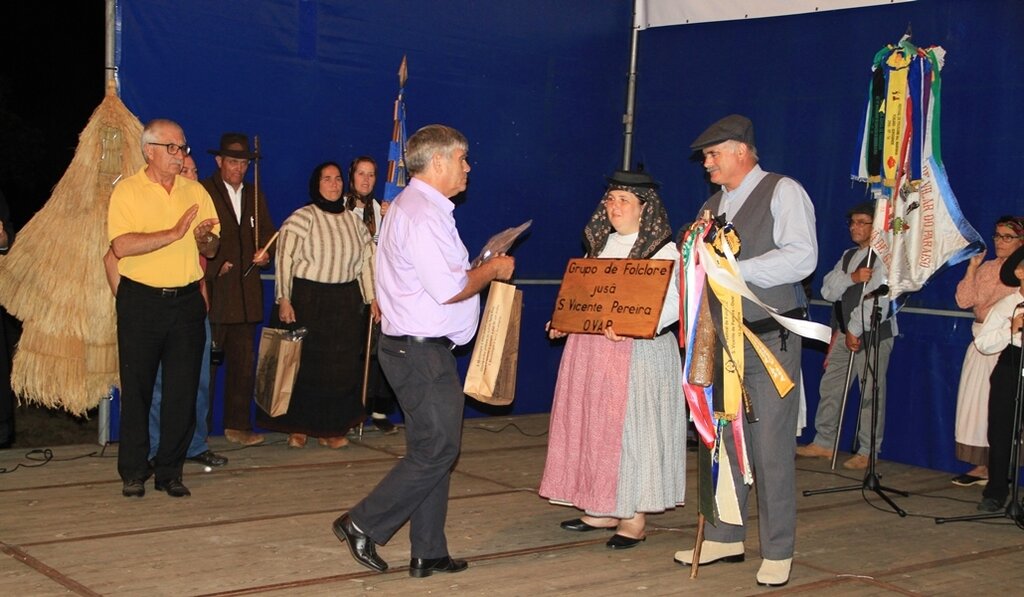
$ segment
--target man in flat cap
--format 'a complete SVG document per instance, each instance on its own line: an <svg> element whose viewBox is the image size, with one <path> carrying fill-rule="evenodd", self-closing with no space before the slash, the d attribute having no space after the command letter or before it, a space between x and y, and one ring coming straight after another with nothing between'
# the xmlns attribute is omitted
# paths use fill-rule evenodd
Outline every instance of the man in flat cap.
<svg viewBox="0 0 1024 597"><path fill-rule="evenodd" d="M887 369L897 330L895 316L889 317L888 297L878 297L878 305L883 315L879 328L877 369L874 375L870 369L864 376L865 349L872 346L871 310L876 302L867 296L887 283L886 269L870 246L875 201L866 201L848 211L847 218L851 239L857 246L847 250L823 280L822 297L834 303L833 339L829 350L826 369L820 383L820 399L815 420L816 435L812 443L796 448L798 456L831 458L838 429L839 411L848 381L846 373L852 357L853 371L862 383L856 455L843 462L844 468L862 470L868 467L871 445L871 412L873 377L878 381L878 410L875 448L876 454L881 448L884 424Z"/></svg>
<svg viewBox="0 0 1024 597"><path fill-rule="evenodd" d="M713 183L721 187L701 208L732 222L740 238L739 273L759 299L785 315L803 316L805 297L801 281L815 270L817 258L814 208L807 193L796 180L760 169L751 120L741 115L730 115L709 126L689 147L703 153L703 165ZM743 384L757 418L756 422L743 421L747 450L757 488L759 533L763 560L756 578L760 585L776 586L788 583L795 541L796 497L794 454L799 405L801 339L778 325L763 309L743 298L744 323L761 340L796 385L782 400L764 365L749 343L745 343ZM707 526L699 563L705 564L717 561L736 562L744 560L746 526L720 522L717 526ZM729 451L739 508L745 523L750 488L740 475L731 425L727 425L722 440ZM676 552L675 561L689 566L693 561L693 550ZM715 393L721 391L721 384L716 384Z"/></svg>
<svg viewBox="0 0 1024 597"><path fill-rule="evenodd" d="M225 385L224 414L225 438L234 443L253 445L263 442L263 436L252 431L251 404L254 388L254 349L256 325L263 320L263 289L258 269L244 275L252 263L264 268L271 261L273 250L255 257L276 231L271 219L264 194L245 184L244 179L251 160L260 158L258 154L250 150L248 137L241 133L226 133L221 137L220 148L207 151L215 156L217 171L201 182L213 200L221 225L221 248L215 258L209 261L206 274L210 298L209 316L214 345L224 351L224 364L227 368ZM216 370L210 378L216 380Z"/></svg>

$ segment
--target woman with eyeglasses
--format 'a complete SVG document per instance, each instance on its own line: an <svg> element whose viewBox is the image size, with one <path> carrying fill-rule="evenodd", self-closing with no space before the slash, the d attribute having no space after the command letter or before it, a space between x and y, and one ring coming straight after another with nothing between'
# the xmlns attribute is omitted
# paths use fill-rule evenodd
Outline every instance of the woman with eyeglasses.
<svg viewBox="0 0 1024 597"><path fill-rule="evenodd" d="M973 342L967 348L962 368L958 392L955 425L956 459L975 465L967 473L954 477L951 482L959 486L986 485L989 475L988 465L989 445L987 438L990 377L999 355L987 355L980 353ZM1006 215L997 220L993 237L995 258L984 262L985 251L970 258L964 278L957 285L955 299L960 308L972 308L975 317L971 334L976 338L987 314L995 303L1016 290L1001 283L999 273L1005 260L1024 244L1024 218Z"/></svg>
<svg viewBox="0 0 1024 597"><path fill-rule="evenodd" d="M561 522L561 528L573 532L615 530L606 545L609 549L633 548L645 539L646 514L663 512L683 503L685 491L686 414L678 340L667 328L679 319L678 274L673 271L654 339L621 338L608 326L602 334L569 334L559 369L551 415L547 458L539 494L556 504L572 506L584 512L581 517ZM680 254L672 240L667 214L656 189L658 185L648 174L620 171L608 179L609 188L583 232L588 258L667 259L677 268ZM568 336L547 323L551 340Z"/></svg>

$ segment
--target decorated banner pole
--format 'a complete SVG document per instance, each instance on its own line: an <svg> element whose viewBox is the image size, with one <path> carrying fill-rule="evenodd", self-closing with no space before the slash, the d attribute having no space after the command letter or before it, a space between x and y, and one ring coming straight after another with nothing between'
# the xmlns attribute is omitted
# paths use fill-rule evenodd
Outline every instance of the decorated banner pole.
<svg viewBox="0 0 1024 597"><path fill-rule="evenodd" d="M391 139L389 146L387 178L385 182L384 201L388 202L394 199L406 185L405 153L407 140L405 122L404 88L408 78L407 58L404 54L398 71L399 89L393 108L393 123ZM364 367L364 374L361 394L364 411L367 403L372 340L375 329L372 310L369 317ZM364 425L360 423L357 434L362 437ZM372 205L367 205L365 209L372 209ZM385 212L382 206L382 218Z"/></svg>
<svg viewBox="0 0 1024 597"><path fill-rule="evenodd" d="M406 170L405 161L406 137L404 89L408 76L407 57L403 56L398 72L399 82L399 88L393 110L393 126L391 140L389 147L387 179L385 183L384 200L389 202L396 197L406 185Z"/></svg>

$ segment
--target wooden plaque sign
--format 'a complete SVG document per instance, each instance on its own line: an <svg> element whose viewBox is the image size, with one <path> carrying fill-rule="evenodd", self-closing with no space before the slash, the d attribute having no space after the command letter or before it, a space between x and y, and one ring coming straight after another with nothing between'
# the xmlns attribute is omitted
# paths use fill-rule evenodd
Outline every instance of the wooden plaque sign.
<svg viewBox="0 0 1024 597"><path fill-rule="evenodd" d="M552 318L552 327L563 332L603 334L606 327L611 326L617 335L641 338L654 338L663 304L673 272L673 260L613 259L580 258L570 260L563 277Z"/></svg>

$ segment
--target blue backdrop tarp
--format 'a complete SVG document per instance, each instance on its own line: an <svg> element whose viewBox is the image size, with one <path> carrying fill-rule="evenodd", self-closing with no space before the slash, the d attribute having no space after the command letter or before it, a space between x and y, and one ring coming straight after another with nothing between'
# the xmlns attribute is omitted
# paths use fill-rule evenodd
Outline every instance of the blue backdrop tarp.
<svg viewBox="0 0 1024 597"><path fill-rule="evenodd" d="M540 282L559 279L568 258L581 255L580 232L603 191L603 175L619 166L631 16L630 2L524 0L512 3L453 0L441 3L271 0L203 1L121 0L119 73L124 101L143 120L164 115L181 121L205 176L215 167L204 149L216 147L221 132L237 130L261 136L261 181L277 223L306 201L305 185L312 166L329 158L343 162L367 152L385 165L399 62L408 54L410 77L406 92L409 131L435 121L461 128L470 138L471 184L456 213L464 239L474 255L492 232L534 218L529 236L516 251L517 273L525 289L519 389L512 413L549 411L561 349L542 334L558 287ZM815 289L849 243L844 212L866 194L848 179L874 53L886 43L897 41L911 23L914 43L942 45L948 51L943 90L943 155L953 187L969 220L986 236L998 214L1021 211L1022 179L1013 175L1023 156L1024 117L1018 108L1024 68L1012 42L1024 28L1024 5L1013 0L924 0L908 3L776 18L648 29L641 33L634 156L664 183L662 194L676 229L691 218L709 191L699 164L689 161L688 144L711 121L736 111L754 119L762 165L802 181L817 210L820 257ZM882 458L958 471L953 454L953 416L960 361L970 336L968 319L928 312L903 314L890 372L887 429ZM953 291L963 266L948 271L908 301L911 307L954 311ZM812 422L823 354L807 348L803 362ZM811 315L826 322L828 310L816 305ZM471 401L470 415L485 412Z"/></svg>

